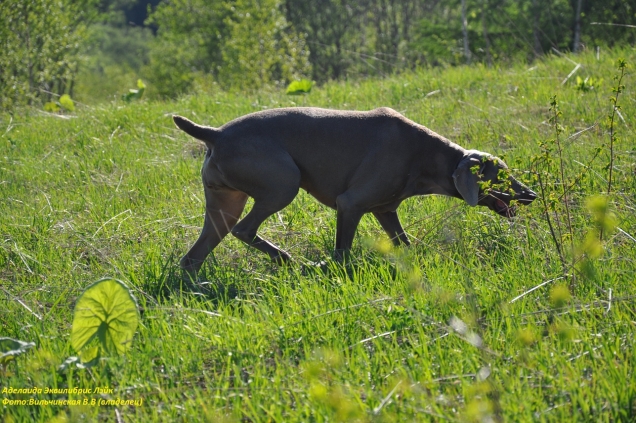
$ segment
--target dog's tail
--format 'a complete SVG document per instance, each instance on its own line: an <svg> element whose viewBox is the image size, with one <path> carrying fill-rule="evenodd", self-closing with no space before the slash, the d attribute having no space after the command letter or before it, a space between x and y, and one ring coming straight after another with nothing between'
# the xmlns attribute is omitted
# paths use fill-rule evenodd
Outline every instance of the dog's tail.
<svg viewBox="0 0 636 423"><path fill-rule="evenodd" d="M191 136L205 142L208 147L212 148L219 132L216 128L199 125L193 122L186 118L177 115L173 115L173 119L176 125L182 130Z"/></svg>

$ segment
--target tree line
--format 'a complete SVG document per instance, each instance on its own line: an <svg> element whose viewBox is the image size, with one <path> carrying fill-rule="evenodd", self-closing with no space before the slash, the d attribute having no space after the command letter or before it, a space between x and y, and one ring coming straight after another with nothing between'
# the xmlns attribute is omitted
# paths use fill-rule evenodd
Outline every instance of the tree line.
<svg viewBox="0 0 636 423"><path fill-rule="evenodd" d="M9 109L15 105L45 101L52 95L72 94L79 69L88 64L96 43L104 41L117 31L128 31L110 51L115 60L125 61L162 96L174 96L190 90L197 79L206 78L224 89L255 89L265 85L283 85L294 79L309 78L320 83L328 80L380 76L424 66L452 66L470 63L482 63L488 66L514 60L532 61L553 50L577 52L583 49L636 43L636 0L348 0L151 0L143 27L133 34L126 27L124 13L149 2L140 0L3 0L0 5L0 108ZM136 45L132 55L128 43Z"/></svg>

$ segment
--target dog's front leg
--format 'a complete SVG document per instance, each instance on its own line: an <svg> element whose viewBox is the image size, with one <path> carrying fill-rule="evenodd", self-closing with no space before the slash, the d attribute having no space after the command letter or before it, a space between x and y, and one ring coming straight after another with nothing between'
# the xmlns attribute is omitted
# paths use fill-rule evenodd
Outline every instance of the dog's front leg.
<svg viewBox="0 0 636 423"><path fill-rule="evenodd" d="M363 209L356 205L345 193L336 198L337 212L337 219L336 236L334 256L336 260L341 260L345 258L352 246L357 227L364 213Z"/></svg>
<svg viewBox="0 0 636 423"><path fill-rule="evenodd" d="M386 212L372 212L382 227L389 236L394 246L398 246L402 244L407 246L411 245L401 225L396 211L388 211Z"/></svg>
<svg viewBox="0 0 636 423"><path fill-rule="evenodd" d="M180 261L180 266L184 270L193 278L200 269L205 259L208 255L232 229L238 220L243 210L248 197L243 192L230 190L212 190L206 187L205 189L206 205L206 211L204 223L201 233L198 239L189 251Z"/></svg>

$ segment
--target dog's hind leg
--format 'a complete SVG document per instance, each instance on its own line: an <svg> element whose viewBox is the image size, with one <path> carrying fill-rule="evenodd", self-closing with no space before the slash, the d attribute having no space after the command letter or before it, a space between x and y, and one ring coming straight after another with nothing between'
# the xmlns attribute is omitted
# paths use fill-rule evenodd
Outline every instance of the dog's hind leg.
<svg viewBox="0 0 636 423"><path fill-rule="evenodd" d="M272 261L281 264L287 261L291 258L289 254L270 242L260 237L257 233L259 226L270 216L278 211L282 210L288 203L280 207L261 203L256 199L253 208L232 230L232 234L245 243L269 255Z"/></svg>
<svg viewBox="0 0 636 423"><path fill-rule="evenodd" d="M398 215L396 211L388 211L386 212L372 212L382 227L389 236L392 242L396 246L402 244L407 246L411 245L400 223Z"/></svg>
<svg viewBox="0 0 636 423"><path fill-rule="evenodd" d="M286 207L296 196L300 187L300 172L292 160L287 158L269 164L261 169L261 175L259 179L256 174L252 180L253 185L248 193L254 198L254 205L248 214L231 230L232 234L245 243L269 255L272 260L280 264L290 260L290 255L272 243L257 235L258 227L270 216ZM269 178L261 176L269 173ZM261 159L261 164L265 164Z"/></svg>
<svg viewBox="0 0 636 423"><path fill-rule="evenodd" d="M235 225L244 209L248 196L244 193L240 191L228 190L213 190L205 187L206 207L206 211L204 223L201 233L198 239L189 251L180 261L181 268L194 277L201 267L205 259L208 255L232 229Z"/></svg>

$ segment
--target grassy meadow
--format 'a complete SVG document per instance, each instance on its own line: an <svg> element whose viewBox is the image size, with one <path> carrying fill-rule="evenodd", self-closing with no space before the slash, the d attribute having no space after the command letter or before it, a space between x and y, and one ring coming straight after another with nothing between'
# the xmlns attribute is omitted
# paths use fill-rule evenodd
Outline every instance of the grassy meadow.
<svg viewBox="0 0 636 423"><path fill-rule="evenodd" d="M482 66L427 69L381 79L334 83L315 87L308 96L292 96L276 91L236 94L217 92L186 96L171 102L147 101L78 105L75 112L57 116L29 108L0 118L0 335L34 343L34 347L0 368L0 391L5 388L106 388L104 392L84 394L1 394L0 416L7 422L122 421L324 422L343 421L634 421L636 417L636 133L635 49L564 57L552 56L528 65L488 68ZM183 283L177 262L197 238L205 213L199 171L203 160L204 146L175 128L170 117L174 112L214 127L256 110L297 105L364 110L387 105L463 146L497 154L542 197L509 222L484 208L471 208L456 199L435 196L411 198L397 210L413 244L409 249L393 249L373 216L365 216L359 226L350 264L332 262L336 214L302 192L292 204L262 225L261 234L293 255L293 264L281 267L229 235L207 260L197 285ZM138 301L141 320L129 351L105 358L92 368L58 367L75 352L69 343L74 303L85 287L104 276L125 281ZM611 132L615 134L612 185L607 211L589 198L608 192L610 129L607 122L619 56L629 62ZM28 399L88 399L86 406L12 405L9 400ZM119 399L140 401L137 406L91 406L90 399ZM555 94L560 108L558 146L550 101ZM314 270L310 262L327 261L326 271ZM540 141L553 148L541 158Z"/></svg>

